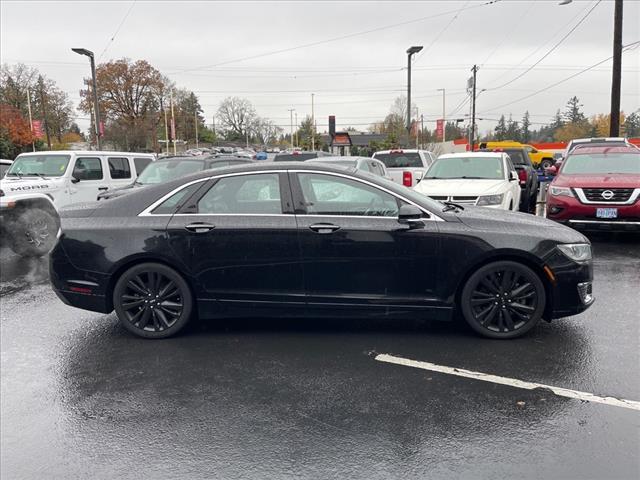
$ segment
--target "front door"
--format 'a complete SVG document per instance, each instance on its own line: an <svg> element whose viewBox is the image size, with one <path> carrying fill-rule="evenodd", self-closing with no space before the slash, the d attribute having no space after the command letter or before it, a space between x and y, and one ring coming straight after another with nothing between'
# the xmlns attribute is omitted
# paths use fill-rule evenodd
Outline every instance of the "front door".
<svg viewBox="0 0 640 480"><path fill-rule="evenodd" d="M76 157L73 167L71 182L69 190L71 203L79 203L96 201L97 197L100 192L108 189L109 181L105 175L102 158L98 157Z"/></svg>
<svg viewBox="0 0 640 480"><path fill-rule="evenodd" d="M403 311L437 306L442 303L436 298L437 276L437 260L439 248L437 222L425 217L422 228L414 228L398 223L398 209L404 200L372 184L335 174L298 172L291 175L296 209L306 289L309 305L321 308L340 307L373 310L388 313L392 310Z"/></svg>
<svg viewBox="0 0 640 480"><path fill-rule="evenodd" d="M170 244L177 258L183 261L195 280L198 298L206 301L235 306L281 307L283 303L300 306L304 306L304 292L298 245L296 220L292 210L290 190L286 174L275 172L228 175L215 179L173 216L167 228Z"/></svg>

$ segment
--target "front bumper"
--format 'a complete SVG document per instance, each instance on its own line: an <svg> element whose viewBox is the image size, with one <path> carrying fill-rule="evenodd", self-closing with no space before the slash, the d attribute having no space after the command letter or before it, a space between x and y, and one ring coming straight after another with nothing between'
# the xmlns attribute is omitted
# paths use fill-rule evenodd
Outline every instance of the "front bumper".
<svg viewBox="0 0 640 480"><path fill-rule="evenodd" d="M547 264L553 273L554 278L551 282L551 304L546 316L550 319L575 315L588 309L595 301L593 293L593 261L577 263L567 258L561 252L556 252Z"/></svg>
<svg viewBox="0 0 640 480"><path fill-rule="evenodd" d="M611 204L603 203L585 205L574 197L548 195L547 200L547 218L579 230L608 231L631 231L636 232L640 231L640 201L630 205ZM617 208L617 218L609 219L596 217L598 208Z"/></svg>

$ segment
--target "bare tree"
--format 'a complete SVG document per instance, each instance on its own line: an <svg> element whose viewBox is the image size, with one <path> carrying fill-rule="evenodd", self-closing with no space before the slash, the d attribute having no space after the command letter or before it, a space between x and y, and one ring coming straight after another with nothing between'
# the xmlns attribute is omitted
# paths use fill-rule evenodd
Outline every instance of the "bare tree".
<svg viewBox="0 0 640 480"><path fill-rule="evenodd" d="M218 119L224 131L226 131L225 136L228 140L233 140L245 138L248 132L250 132L255 125L258 118L255 109L249 100L238 97L228 97L222 101L218 109L216 118Z"/></svg>

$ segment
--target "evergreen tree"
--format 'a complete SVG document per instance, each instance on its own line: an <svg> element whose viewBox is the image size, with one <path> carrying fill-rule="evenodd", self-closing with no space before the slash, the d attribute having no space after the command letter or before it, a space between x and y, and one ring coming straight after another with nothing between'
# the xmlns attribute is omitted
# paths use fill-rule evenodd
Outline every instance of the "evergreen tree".
<svg viewBox="0 0 640 480"><path fill-rule="evenodd" d="M580 109L583 106L580 102L577 96L573 96L567 103L566 111L563 115L565 120L569 123L574 124L581 124L585 122L586 118Z"/></svg>
<svg viewBox="0 0 640 480"><path fill-rule="evenodd" d="M506 139L507 132L507 128L504 115L501 115L497 125L494 130L496 140L501 141Z"/></svg>
<svg viewBox="0 0 640 480"><path fill-rule="evenodd" d="M506 137L510 140L519 141L521 136L520 129L519 125L517 121L513 121L511 114L507 123L507 128Z"/></svg>
<svg viewBox="0 0 640 480"><path fill-rule="evenodd" d="M528 143L530 141L531 137L531 133L529 129L531 124L530 121L529 111L526 111L523 117L522 121L521 134L521 138L524 143Z"/></svg>

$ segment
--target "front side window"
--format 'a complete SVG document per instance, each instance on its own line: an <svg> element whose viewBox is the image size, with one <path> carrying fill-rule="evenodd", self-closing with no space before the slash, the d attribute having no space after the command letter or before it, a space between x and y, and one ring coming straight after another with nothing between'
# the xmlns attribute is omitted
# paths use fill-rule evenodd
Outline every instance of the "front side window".
<svg viewBox="0 0 640 480"><path fill-rule="evenodd" d="M501 157L480 157L466 156L460 157L440 158L433 163L425 175L425 179L504 179L503 164Z"/></svg>
<svg viewBox="0 0 640 480"><path fill-rule="evenodd" d="M220 178L198 202L198 213L211 214L282 214L282 208L280 190L279 174L275 173L262 174L240 175Z"/></svg>
<svg viewBox="0 0 640 480"><path fill-rule="evenodd" d="M328 175L308 173L299 173L298 175L308 214L321 215L375 216L394 217L398 216L398 203L396 197L369 185L346 178Z"/></svg>
<svg viewBox="0 0 640 480"><path fill-rule="evenodd" d="M7 172L7 176L11 177L30 176L37 176L58 177L64 175L70 159L70 155L50 155L44 154L42 155L19 155L12 164Z"/></svg>
<svg viewBox="0 0 640 480"><path fill-rule="evenodd" d="M128 158L120 157L109 157L108 161L111 179L126 179L131 178L131 173Z"/></svg>
<svg viewBox="0 0 640 480"><path fill-rule="evenodd" d="M92 180L99 180L103 179L103 173L101 159L97 157L86 157L82 158L78 158L75 163L72 175L76 179L85 181Z"/></svg>

